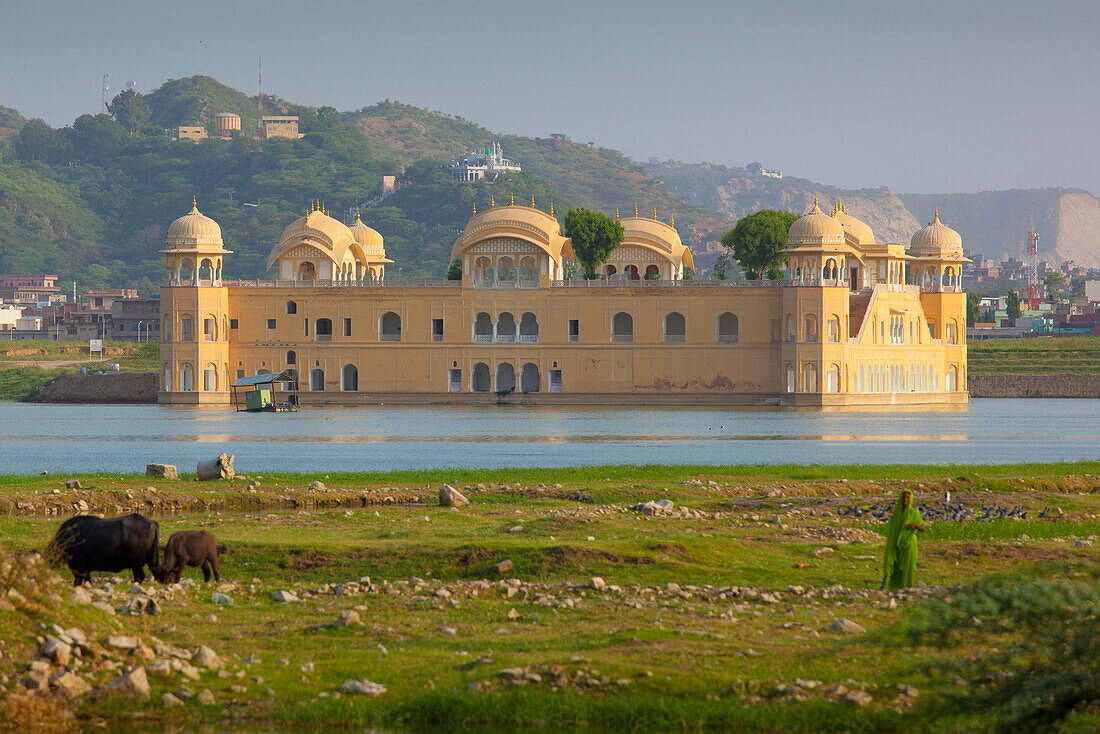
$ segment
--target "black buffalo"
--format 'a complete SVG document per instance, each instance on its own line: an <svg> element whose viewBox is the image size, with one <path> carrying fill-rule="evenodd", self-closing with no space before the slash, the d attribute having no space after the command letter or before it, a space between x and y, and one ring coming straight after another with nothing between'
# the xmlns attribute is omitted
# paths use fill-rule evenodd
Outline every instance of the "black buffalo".
<svg viewBox="0 0 1100 734"><path fill-rule="evenodd" d="M144 568L147 564L151 570L159 566L159 524L139 514L133 514L107 520L90 516L76 516L64 522L55 535L47 551L50 558L67 565L74 574L74 586L91 580L91 572L95 571L116 573L128 569L132 570L134 580L140 584L146 577Z"/></svg>

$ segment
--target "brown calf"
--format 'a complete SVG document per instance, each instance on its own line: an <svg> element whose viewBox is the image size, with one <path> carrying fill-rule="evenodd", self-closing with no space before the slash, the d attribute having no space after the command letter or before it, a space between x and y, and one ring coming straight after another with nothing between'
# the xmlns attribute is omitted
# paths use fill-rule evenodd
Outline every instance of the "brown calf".
<svg viewBox="0 0 1100 734"><path fill-rule="evenodd" d="M218 548L214 536L206 530L187 530L173 533L169 538L165 549L164 563L154 570L154 576L161 583L179 583L184 566L201 567L205 581L209 582L212 572L215 580L220 581L218 565Z"/></svg>

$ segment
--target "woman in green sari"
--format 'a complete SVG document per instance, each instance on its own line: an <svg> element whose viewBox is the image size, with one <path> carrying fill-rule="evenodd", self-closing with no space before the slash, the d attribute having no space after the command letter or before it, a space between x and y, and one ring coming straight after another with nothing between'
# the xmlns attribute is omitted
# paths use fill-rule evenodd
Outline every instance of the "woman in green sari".
<svg viewBox="0 0 1100 734"><path fill-rule="evenodd" d="M925 528L922 516L913 504L913 494L911 490L903 489L887 527L883 586L891 590L912 587L915 582L915 575L918 551L917 532L923 533Z"/></svg>

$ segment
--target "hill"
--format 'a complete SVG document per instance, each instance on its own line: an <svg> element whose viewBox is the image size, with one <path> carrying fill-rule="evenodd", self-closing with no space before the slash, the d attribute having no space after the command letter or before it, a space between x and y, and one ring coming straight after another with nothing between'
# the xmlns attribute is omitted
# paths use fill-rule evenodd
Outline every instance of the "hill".
<svg viewBox="0 0 1100 734"><path fill-rule="evenodd" d="M846 190L790 176L779 179L766 177L743 168L706 164L690 164L672 161L645 165L650 174L664 182L672 193L699 207L713 211L733 220L766 207L804 212L818 196L824 204L843 199L847 211L869 223L880 240L907 243L914 232L930 220L937 206L944 222L959 231L966 248L998 261L1007 256L1019 256L1028 231L1035 229L1041 235L1041 255L1056 264L1069 260L1090 267L1100 267L1100 200L1084 190L1054 188L982 192L971 194L895 194L886 188Z"/></svg>

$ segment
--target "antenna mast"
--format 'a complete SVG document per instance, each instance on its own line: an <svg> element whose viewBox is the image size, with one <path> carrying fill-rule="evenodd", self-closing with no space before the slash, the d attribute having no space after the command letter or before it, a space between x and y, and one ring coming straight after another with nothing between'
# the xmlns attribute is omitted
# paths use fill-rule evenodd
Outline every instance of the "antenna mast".
<svg viewBox="0 0 1100 734"><path fill-rule="evenodd" d="M258 122L257 137L260 138L262 134L263 124L262 125L263 115L263 105L262 82L262 57L258 57Z"/></svg>
<svg viewBox="0 0 1100 734"><path fill-rule="evenodd" d="M109 89L108 82L109 74L104 74L102 78L102 89L101 96L102 112L106 114L108 110L107 103L107 97Z"/></svg>
<svg viewBox="0 0 1100 734"><path fill-rule="evenodd" d="M1034 310L1038 308L1040 297L1038 274L1038 260L1037 249L1039 238L1038 232L1033 230L1028 233L1025 262L1026 266L1028 288L1027 293L1027 299L1030 310Z"/></svg>

